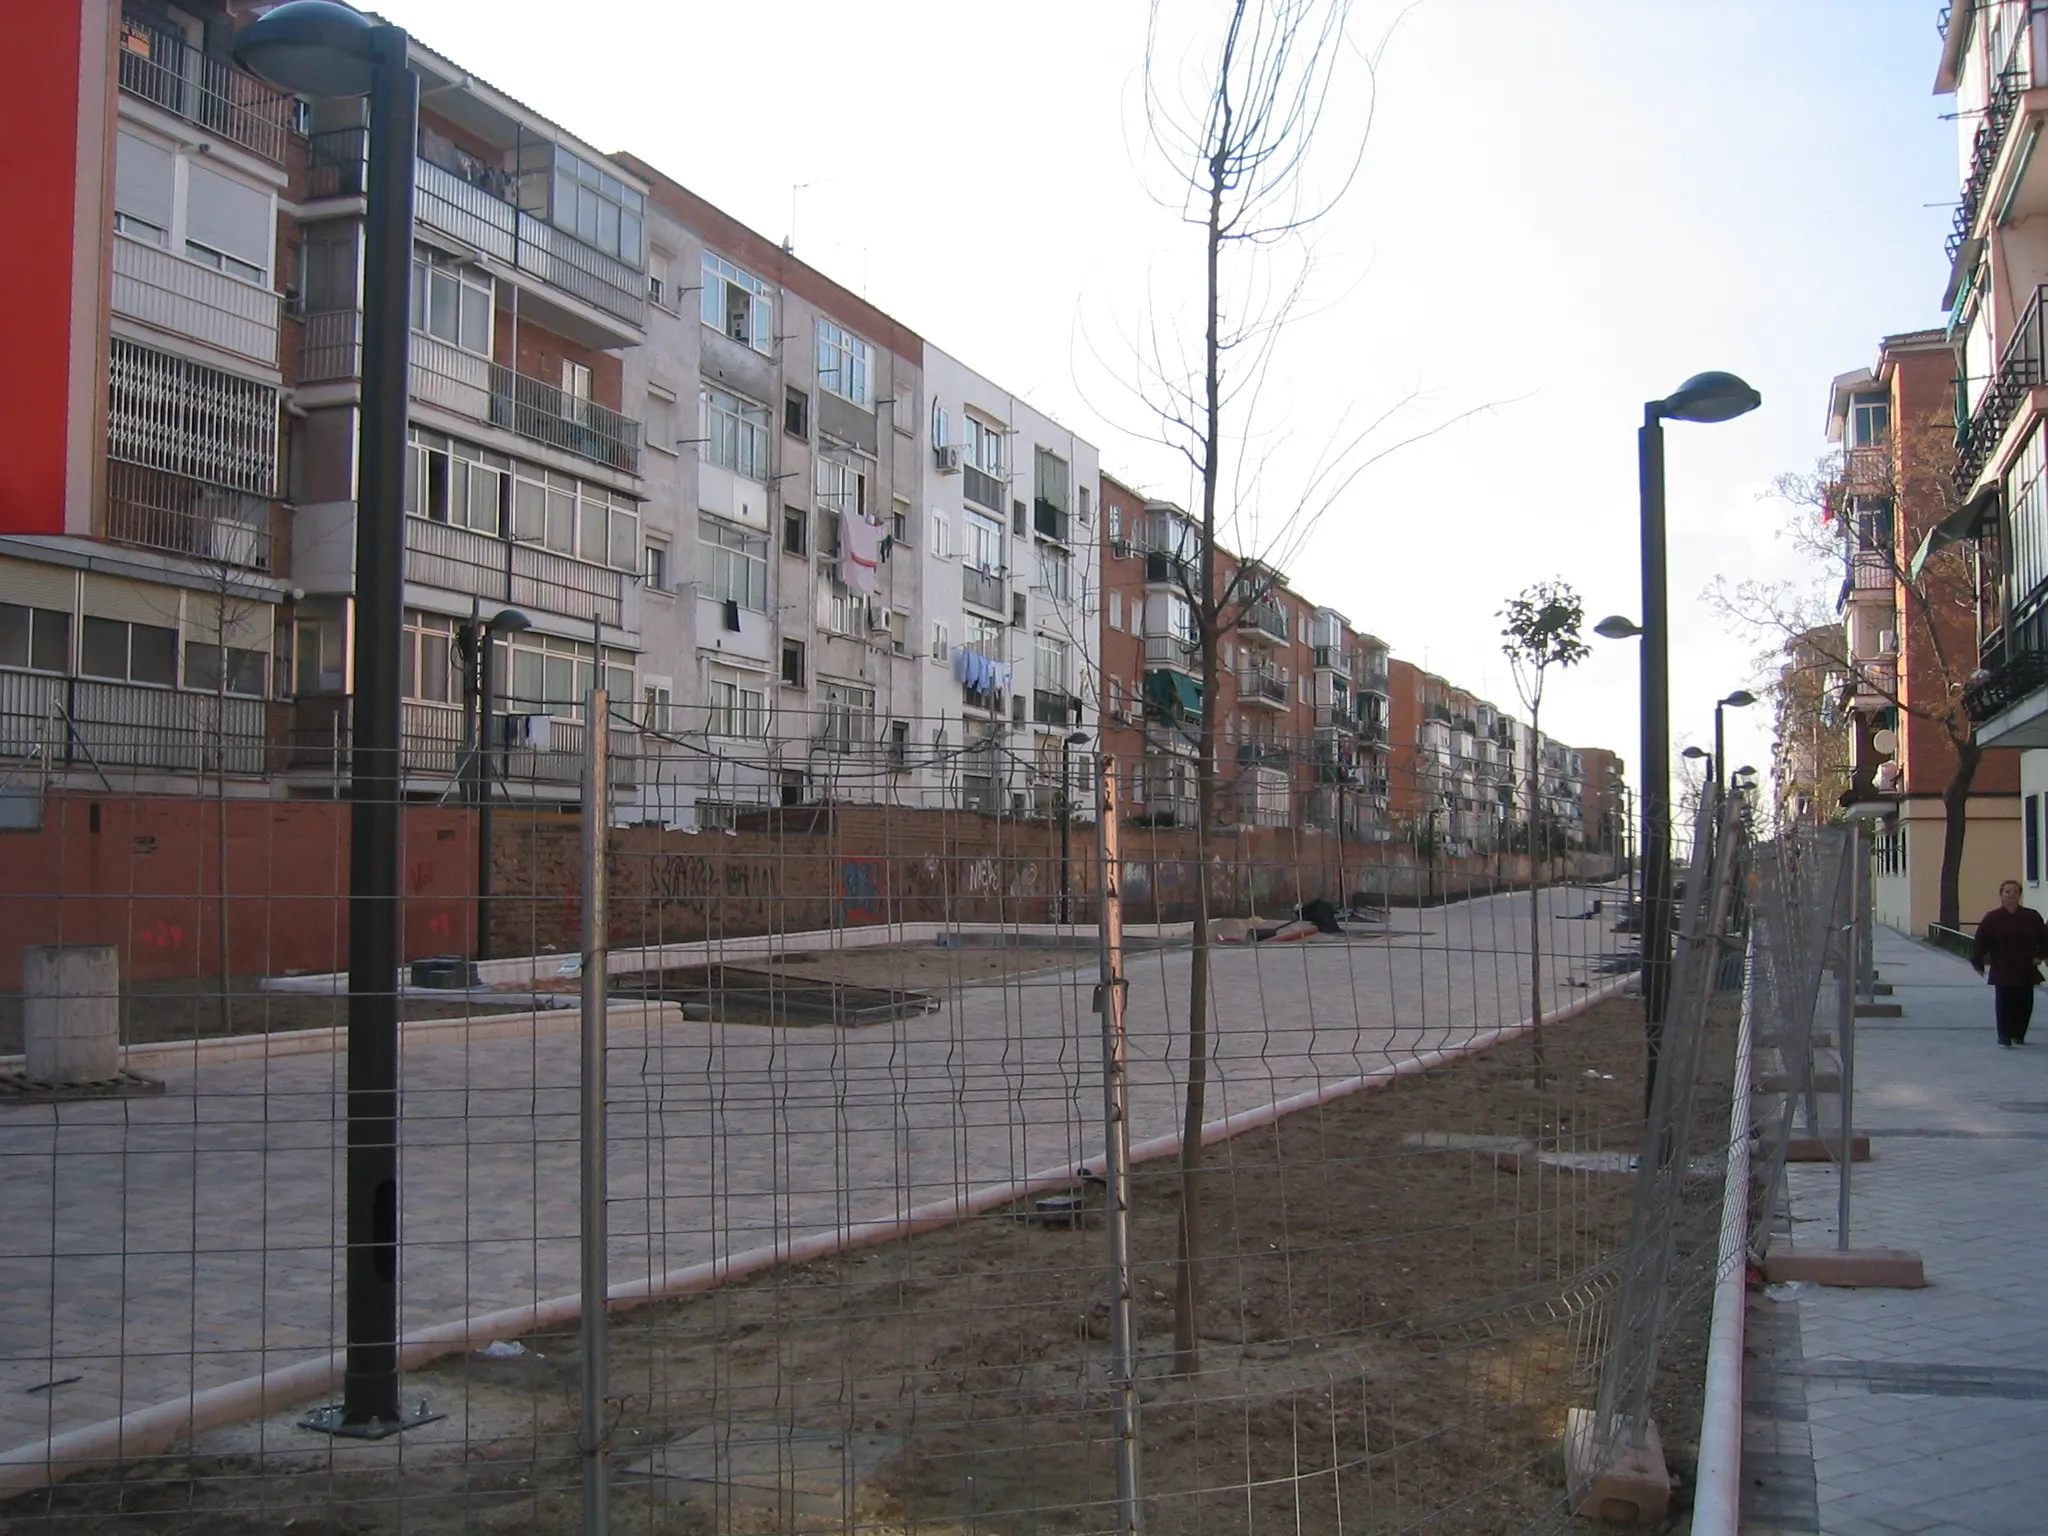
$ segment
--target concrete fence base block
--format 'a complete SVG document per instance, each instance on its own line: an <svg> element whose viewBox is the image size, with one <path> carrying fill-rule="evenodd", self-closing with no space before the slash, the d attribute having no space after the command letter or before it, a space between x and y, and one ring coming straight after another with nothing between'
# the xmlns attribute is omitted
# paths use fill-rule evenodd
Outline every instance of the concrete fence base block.
<svg viewBox="0 0 2048 1536"><path fill-rule="evenodd" d="M1804 1281L1830 1286L1853 1288L1920 1288L1928 1285L1920 1253L1911 1250L1870 1248L1858 1249L1785 1248L1768 1253L1763 1264L1765 1280L1771 1284Z"/></svg>
<svg viewBox="0 0 2048 1536"><path fill-rule="evenodd" d="M1660 1525L1668 1517L1671 1497L1670 1477L1655 1424L1647 1424L1641 1445L1621 1448L1601 1463L1595 1430L1597 1416L1594 1409L1576 1408L1568 1410L1563 1449L1573 1512L1611 1524Z"/></svg>
<svg viewBox="0 0 2048 1536"><path fill-rule="evenodd" d="M1774 1073L1763 1076L1759 1091L1769 1094L1803 1093L1807 1086L1795 1075L1787 1073ZM1829 1072L1815 1073L1810 1087L1814 1093L1838 1093L1840 1089L1840 1074Z"/></svg>
<svg viewBox="0 0 2048 1536"><path fill-rule="evenodd" d="M22 952L22 996L25 1076L38 1083L57 1086L111 1081L121 1072L119 1029L120 998L119 953L114 945L74 945L26 946Z"/></svg>
<svg viewBox="0 0 2048 1536"><path fill-rule="evenodd" d="M1818 1136L1793 1136L1786 1143L1785 1158L1788 1163L1826 1163L1835 1161L1836 1140ZM1871 1157L1871 1144L1868 1135L1857 1134L1852 1139L1852 1162L1868 1162Z"/></svg>
<svg viewBox="0 0 2048 1536"><path fill-rule="evenodd" d="M1856 1018L1899 1018L1904 1016L1904 1005L1894 1002L1857 1002L1853 1011Z"/></svg>

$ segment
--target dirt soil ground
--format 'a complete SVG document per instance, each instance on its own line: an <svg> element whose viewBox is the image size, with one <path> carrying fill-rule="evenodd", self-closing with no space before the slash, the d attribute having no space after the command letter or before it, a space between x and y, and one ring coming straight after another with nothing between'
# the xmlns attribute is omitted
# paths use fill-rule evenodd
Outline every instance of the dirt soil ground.
<svg viewBox="0 0 2048 1536"><path fill-rule="evenodd" d="M1595 1360L1634 1185L1626 1160L1639 1143L1643 1050L1639 1003L1615 998L1547 1031L1548 1086L1532 1086L1530 1041L1522 1039L1211 1147L1195 1206L1205 1247L1199 1376L1170 1372L1179 1178L1170 1163L1138 1170L1133 1221L1147 1527L1155 1536L1234 1532L1508 1534L1591 1528L1567 1515L1558 1442L1567 1407L1593 1401ZM1051 1222L1035 1207L1003 1209L963 1225L616 1316L612 1329L613 1456L626 1469L665 1446L668 1480L614 1473L614 1530L669 1533L838 1529L1059 1536L1114 1528L1104 1231L1098 1210ZM316 1439L281 1417L0 1508L7 1536L146 1530L200 1536L263 1532L554 1533L578 1528L577 1339L531 1335L514 1358L466 1355L410 1375L405 1387L450 1418L374 1448ZM1689 1180L1677 1230L1678 1265L1654 1411L1681 1494L1669 1529L1683 1529L1696 1437L1721 1178L1708 1167ZM1725 1133L1733 1000L1716 1007L1694 1145L1716 1152Z"/></svg>

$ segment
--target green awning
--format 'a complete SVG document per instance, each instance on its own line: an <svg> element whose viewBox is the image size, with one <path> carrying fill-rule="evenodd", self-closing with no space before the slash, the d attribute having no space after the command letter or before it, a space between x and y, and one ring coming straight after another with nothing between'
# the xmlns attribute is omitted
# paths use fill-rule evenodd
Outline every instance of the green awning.
<svg viewBox="0 0 2048 1536"><path fill-rule="evenodd" d="M1971 538L1979 532L1984 523L1995 517L1997 510L1998 489L1995 484L1986 487L1972 501L1928 531L1909 564L1909 577L1917 580L1930 556L1940 548Z"/></svg>
<svg viewBox="0 0 2048 1536"><path fill-rule="evenodd" d="M1173 716L1199 717L1202 706L1202 687L1195 680L1179 672L1162 669L1147 673L1144 684L1145 697L1163 712Z"/></svg>

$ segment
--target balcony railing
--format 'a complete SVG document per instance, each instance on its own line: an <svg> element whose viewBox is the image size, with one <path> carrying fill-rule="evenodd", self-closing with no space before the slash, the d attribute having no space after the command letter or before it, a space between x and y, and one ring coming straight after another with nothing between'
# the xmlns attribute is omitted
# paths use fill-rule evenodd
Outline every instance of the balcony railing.
<svg viewBox="0 0 2048 1536"><path fill-rule="evenodd" d="M1148 665L1163 665L1175 667L1184 671L1192 671L1196 667L1199 654L1192 641L1170 636L1146 636L1145 641L1145 659Z"/></svg>
<svg viewBox="0 0 2048 1536"><path fill-rule="evenodd" d="M1131 807L1127 820L1135 824L1163 828L1195 826L1197 817L1197 802L1193 797L1173 796L1148 796L1144 801Z"/></svg>
<svg viewBox="0 0 2048 1536"><path fill-rule="evenodd" d="M1376 663L1367 663L1358 667L1353 673L1355 686L1359 691L1386 694L1390 684L1387 664L1383 660Z"/></svg>
<svg viewBox="0 0 2048 1536"><path fill-rule="evenodd" d="M1244 607L1238 621L1238 628L1242 633L1269 638L1276 641L1284 642L1289 639L1289 627L1285 611L1276 604L1264 601L1256 601Z"/></svg>
<svg viewBox="0 0 2048 1536"><path fill-rule="evenodd" d="M120 460L107 461L107 488L97 532L111 541L145 547L207 563L257 570L271 569L271 504L263 498Z"/></svg>
<svg viewBox="0 0 2048 1536"><path fill-rule="evenodd" d="M1253 669L1240 670L1238 681L1240 702L1264 706L1285 708L1289 702L1288 687L1277 674Z"/></svg>
<svg viewBox="0 0 2048 1536"><path fill-rule="evenodd" d="M450 779L472 772L468 711L456 706L407 700L401 706L402 769L408 775ZM293 701L286 764L291 770L345 776L349 770L350 698L316 694ZM586 729L582 721L551 719L545 749L506 743L502 734L494 766L500 794L508 787L571 786L581 781ZM623 720L613 718L609 755L613 788L634 788L639 780L640 737ZM497 714L498 731L509 734L511 723L525 713L515 701Z"/></svg>
<svg viewBox="0 0 2048 1536"><path fill-rule="evenodd" d="M972 566L962 566L962 595L965 602L996 612L1006 612L1003 577L994 573L982 571Z"/></svg>
<svg viewBox="0 0 2048 1536"><path fill-rule="evenodd" d="M129 769L258 776L267 771L266 708L263 699L209 694L93 679L0 671L0 759L18 759L37 752L50 768Z"/></svg>
<svg viewBox="0 0 2048 1536"><path fill-rule="evenodd" d="M639 473L642 436L641 422L417 331L410 336L411 393L414 398L622 472ZM360 364L360 317L356 311L325 311L306 316L301 383L325 382L356 377Z"/></svg>
<svg viewBox="0 0 2048 1536"><path fill-rule="evenodd" d="M2044 299L2048 299L2048 287L2037 288L2002 352L1996 370L1968 420L1958 426L1955 481L1958 492L1967 495L2030 389L2048 381L2048 314L2044 310Z"/></svg>
<svg viewBox="0 0 2048 1536"><path fill-rule="evenodd" d="M469 528L408 516L405 521L405 579L409 582L477 596L487 602L507 602L518 608L531 607L589 622L597 619L610 626L623 627L626 573L586 562L540 546L501 539Z"/></svg>
<svg viewBox="0 0 2048 1536"><path fill-rule="evenodd" d="M1889 555L1876 551L1858 551L1852 558L1852 582L1854 591L1892 593L1896 585L1896 576Z"/></svg>
<svg viewBox="0 0 2048 1536"><path fill-rule="evenodd" d="M2007 133L2016 115L2020 99L2031 82L2033 18L2029 17L2020 29L1994 80L1984 113L1973 135L1969 169L1946 243L1946 255L1952 263L1974 227Z"/></svg>
<svg viewBox="0 0 2048 1536"><path fill-rule="evenodd" d="M415 158L415 217L421 225L435 229L577 298L639 329L645 327L646 281L644 273L506 201L491 189L471 182L430 160ZM310 197L361 195L364 185L365 137L362 129L347 129L313 135L309 143L309 193Z"/></svg>
<svg viewBox="0 0 2048 1536"><path fill-rule="evenodd" d="M1341 647L1332 645L1319 645L1314 648L1314 664L1316 668L1330 670L1349 678L1351 671L1350 655Z"/></svg>
<svg viewBox="0 0 2048 1536"><path fill-rule="evenodd" d="M987 509L1006 515L1004 481L971 464L964 464L963 469L963 493L967 499Z"/></svg>
<svg viewBox="0 0 2048 1536"><path fill-rule="evenodd" d="M280 297L276 292L239 280L149 243L117 235L113 242L111 304L114 313L272 367L277 366Z"/></svg>
<svg viewBox="0 0 2048 1536"><path fill-rule="evenodd" d="M180 36L139 18L123 15L118 79L122 90L189 121L281 167L292 113L292 98L226 62L193 49Z"/></svg>
<svg viewBox="0 0 2048 1536"><path fill-rule="evenodd" d="M1200 567L1191 560L1156 551L1145 554L1146 580L1149 584L1168 584L1181 591L1191 593L1199 590Z"/></svg>
<svg viewBox="0 0 2048 1536"><path fill-rule="evenodd" d="M1071 528L1070 518L1067 509L1045 498L1037 498L1034 507L1034 529L1037 535L1062 542L1070 540Z"/></svg>
<svg viewBox="0 0 2048 1536"><path fill-rule="evenodd" d="M1056 726L1079 724L1079 701L1063 691L1033 690L1033 719L1036 724Z"/></svg>

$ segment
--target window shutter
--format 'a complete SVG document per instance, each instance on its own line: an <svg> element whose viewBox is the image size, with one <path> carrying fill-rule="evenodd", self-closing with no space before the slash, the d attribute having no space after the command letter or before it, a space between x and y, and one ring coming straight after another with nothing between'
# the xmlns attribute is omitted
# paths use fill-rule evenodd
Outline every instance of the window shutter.
<svg viewBox="0 0 2048 1536"><path fill-rule="evenodd" d="M195 162L189 167L185 238L269 271L273 217L269 194L239 183Z"/></svg>
<svg viewBox="0 0 2048 1536"><path fill-rule="evenodd" d="M172 221L174 157L171 152L127 132L118 134L116 173L115 208L120 211L168 232Z"/></svg>

